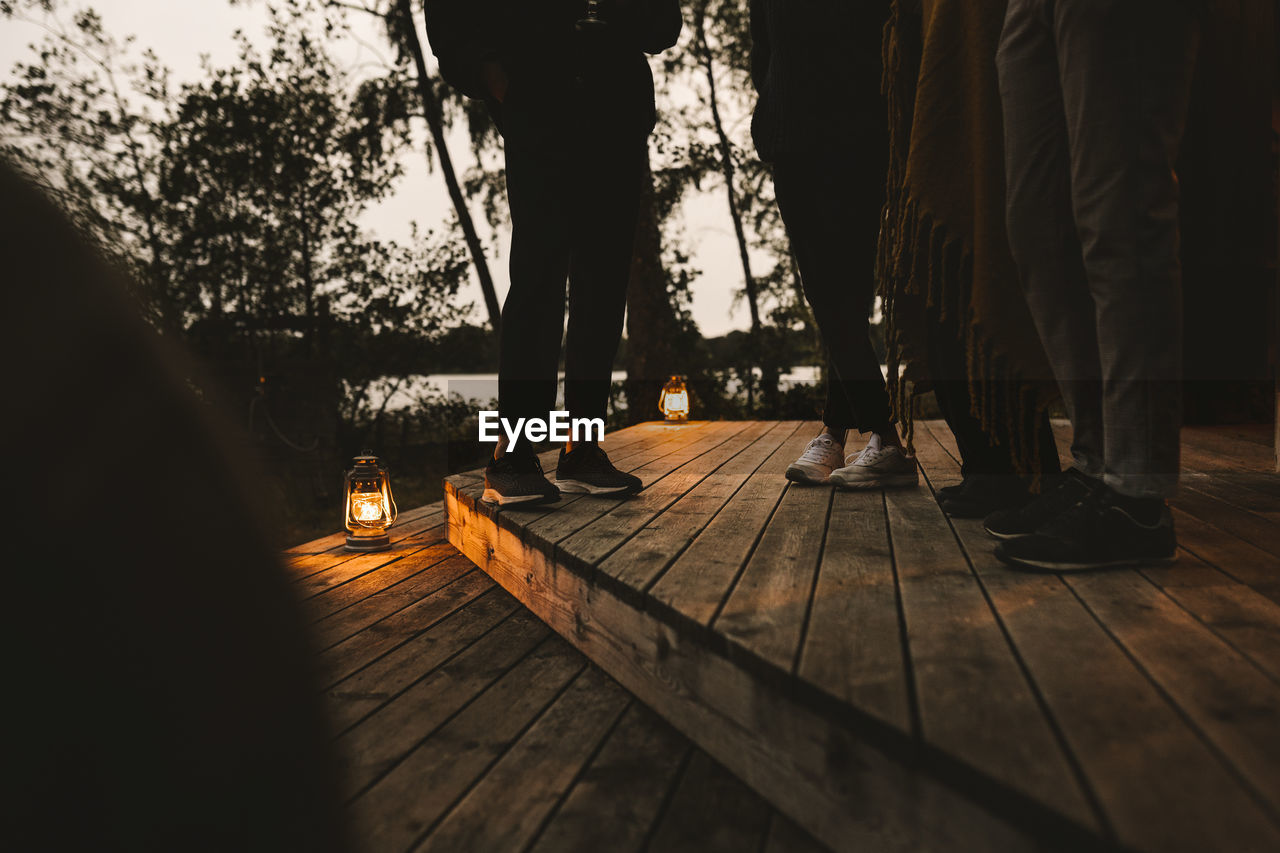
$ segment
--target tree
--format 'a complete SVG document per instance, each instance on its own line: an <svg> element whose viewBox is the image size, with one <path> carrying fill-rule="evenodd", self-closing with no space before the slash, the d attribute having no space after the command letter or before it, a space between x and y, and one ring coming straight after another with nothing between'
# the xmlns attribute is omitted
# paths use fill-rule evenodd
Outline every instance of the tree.
<svg viewBox="0 0 1280 853"><path fill-rule="evenodd" d="M453 111L447 109L454 95L438 76L431 73L417 25L423 15L421 2L413 0L365 0L358 2L343 0L320 0L325 8L340 12L354 11L377 18L382 22L388 42L397 51L394 63L387 70L387 85L398 87L418 101L420 111L409 111L407 97L396 102L404 112L385 116L392 121L412 117L423 118L431 139L431 147L427 149L428 167L433 168L438 165L468 250L483 296L492 329L496 335L501 329L501 309L487 259L468 204L468 193L459 180L447 139L447 133L452 123ZM244 0L230 0L233 4Z"/></svg>
<svg viewBox="0 0 1280 853"><path fill-rule="evenodd" d="M761 369L761 401L768 407L777 397L778 377L791 349L780 344L790 336L771 333L766 321L808 324L808 317L786 236L774 203L768 171L755 156L746 134L755 94L750 79L750 12L748 0L695 0L687 6L690 25L679 45L663 60L669 77L682 82L695 99L693 105L664 109L674 137L684 140L675 153L686 162L681 174L696 188L708 177L722 185L737 247L743 282L742 294L749 308L750 330L747 345L738 350L742 359L734 368L747 394L748 412L758 404L754 369ZM773 257L774 267L762 276L756 269L756 256Z"/></svg>
<svg viewBox="0 0 1280 853"><path fill-rule="evenodd" d="M83 231L139 277L140 296L154 322L183 340L233 384L230 405L239 421L246 409L265 446L282 458L299 451L315 471L332 471L343 398L358 398L381 375L419 371L418 355L462 312L455 299L467 272L466 250L453 235L413 234L407 246L371 238L355 225L366 208L387 193L401 172L398 157L405 133L384 117L395 112L396 90L375 80L356 87L336 68L296 2L270 8L270 49L260 55L242 38L239 61L229 69L206 68L202 79L172 92L166 71L149 55L141 64L126 59L126 45L104 35L100 19L91 12L76 16L72 28L59 26L53 4L33 1L21 10L8 3L0 13L37 15L51 34L32 62L19 66L16 82L0 87L0 107L12 132L4 139L5 152L73 212Z"/></svg>

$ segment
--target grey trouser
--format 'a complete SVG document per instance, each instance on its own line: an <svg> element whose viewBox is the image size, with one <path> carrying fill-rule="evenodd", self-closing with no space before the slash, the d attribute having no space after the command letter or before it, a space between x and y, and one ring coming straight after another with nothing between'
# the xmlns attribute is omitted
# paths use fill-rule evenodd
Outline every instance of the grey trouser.
<svg viewBox="0 0 1280 853"><path fill-rule="evenodd" d="M1184 126L1198 35L1192 0L1010 0L997 60L1003 105L1008 185L1008 234L1030 308L1065 400L1074 431L1072 454L1077 468L1131 497L1169 497L1176 489L1179 467L1182 343L1181 278L1178 254L1178 184L1174 166Z"/></svg>

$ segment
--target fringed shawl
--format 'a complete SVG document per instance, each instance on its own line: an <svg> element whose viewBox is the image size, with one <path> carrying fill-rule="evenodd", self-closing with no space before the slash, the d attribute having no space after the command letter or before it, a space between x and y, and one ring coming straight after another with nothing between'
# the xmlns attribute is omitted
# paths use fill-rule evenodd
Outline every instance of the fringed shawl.
<svg viewBox="0 0 1280 853"><path fill-rule="evenodd" d="M884 38L884 88L889 110L890 158L887 198L878 257L886 330L889 388L895 415L903 424L911 447L913 397L928 388L930 378L968 379L974 414L990 437L1008 442L1016 465L1024 472L1039 471L1034 421L1056 396L1056 386L1019 284L1006 237L1002 113L994 61L1006 5L1005 0L895 0ZM960 334L967 363L947 370L948 376L929 376L926 342L943 330Z"/></svg>

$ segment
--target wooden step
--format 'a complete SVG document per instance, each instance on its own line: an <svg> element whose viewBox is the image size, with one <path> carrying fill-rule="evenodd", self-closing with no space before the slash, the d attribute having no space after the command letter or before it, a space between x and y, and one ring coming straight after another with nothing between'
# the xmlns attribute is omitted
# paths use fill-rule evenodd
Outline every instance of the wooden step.
<svg viewBox="0 0 1280 853"><path fill-rule="evenodd" d="M392 853L414 850L470 851L527 850L543 853L614 851L767 851L771 853L821 853L826 849L614 682L443 541L444 527L438 523L410 542L404 536L366 572L310 598L312 604L339 594L345 606L336 611L366 614L352 635L318 652L324 695L342 773L352 849ZM306 590L316 567L307 557L325 544L320 540L286 556L295 589ZM413 574L396 569L422 548L444 556ZM455 564L461 560L471 569L458 578Z"/></svg>
<svg viewBox="0 0 1280 853"><path fill-rule="evenodd" d="M918 451L924 477L921 488L858 494L790 484L781 475L819 428L815 423L718 422L679 425L645 424L606 437L605 446L619 467L639 474L647 488L631 500L569 495L556 506L500 510L482 503L479 471L446 480L447 540L544 622L793 820L834 849L1019 849L1119 845L1143 849L1248 849L1280 846L1280 681L1276 678L1280 608L1248 567L1215 564L1201 551L1228 556L1262 548L1272 540L1257 524L1280 506L1268 482L1250 485L1251 520L1229 524L1217 515L1193 533L1199 549L1172 569L1070 578L1012 573L996 562L978 522L952 521L939 510L932 491L958 479L958 465L941 424L922 424ZM1188 513L1219 508L1226 483L1194 493Z"/></svg>

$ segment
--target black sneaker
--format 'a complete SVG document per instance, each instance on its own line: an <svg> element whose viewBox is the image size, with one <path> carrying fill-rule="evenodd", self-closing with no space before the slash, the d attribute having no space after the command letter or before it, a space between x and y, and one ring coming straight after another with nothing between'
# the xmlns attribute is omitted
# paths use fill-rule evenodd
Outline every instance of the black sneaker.
<svg viewBox="0 0 1280 853"><path fill-rule="evenodd" d="M936 493L936 498L939 503L959 495L963 492L967 481L963 481L953 485L939 488Z"/></svg>
<svg viewBox="0 0 1280 853"><path fill-rule="evenodd" d="M947 515L956 518L983 518L997 510L1022 506L1031 499L1026 484L1021 477L1011 475L974 474L964 480L960 491L940 501L940 506Z"/></svg>
<svg viewBox="0 0 1280 853"><path fill-rule="evenodd" d="M1101 482L1075 469L1069 469L1051 486L1024 506L996 511L985 517L984 529L992 537L1003 540L1012 540L1032 535L1043 526L1088 497L1101 486Z"/></svg>
<svg viewBox="0 0 1280 853"><path fill-rule="evenodd" d="M485 469L485 488L481 501L492 504L507 505L513 504L536 505L557 502L561 492L547 480L537 457L530 448L512 450L495 459L490 460Z"/></svg>
<svg viewBox="0 0 1280 853"><path fill-rule="evenodd" d="M1176 538L1171 514L1167 506L1160 504L1151 524L1140 522L1124 505L1126 501L1104 487L1097 490L1056 519L1046 524L1033 535L1000 543L995 547L995 555L1011 567L1024 570L1065 572L1130 567L1167 565L1176 561Z"/></svg>
<svg viewBox="0 0 1280 853"><path fill-rule="evenodd" d="M620 471L613 466L605 452L596 444L583 444L566 453L562 447L557 465L555 484L561 491L568 493L583 493L595 495L631 495L640 491L643 485L638 477Z"/></svg>

